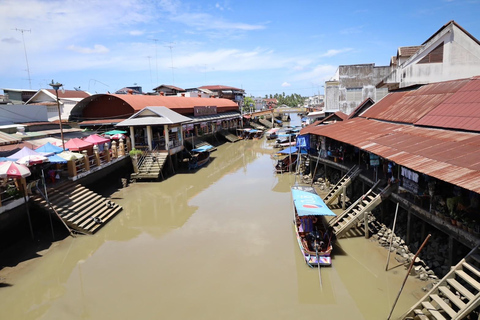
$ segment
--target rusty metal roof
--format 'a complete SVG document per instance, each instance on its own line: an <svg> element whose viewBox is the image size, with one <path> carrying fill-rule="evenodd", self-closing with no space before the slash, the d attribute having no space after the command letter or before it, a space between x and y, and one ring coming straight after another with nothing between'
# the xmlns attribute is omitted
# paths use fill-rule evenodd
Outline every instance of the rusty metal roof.
<svg viewBox="0 0 480 320"><path fill-rule="evenodd" d="M192 109L199 106L216 106L218 110L227 111L231 111L238 110L239 106L234 101L227 99L215 98L186 97L151 95L121 95L114 94L112 95L128 103L136 112L148 106L164 106L170 109L176 110L183 109Z"/></svg>
<svg viewBox="0 0 480 320"><path fill-rule="evenodd" d="M415 90L390 93L384 98L360 115L363 117L393 122L408 123L423 126L456 129L471 131L480 131L480 76L471 78L449 81L425 85Z"/></svg>
<svg viewBox="0 0 480 320"><path fill-rule="evenodd" d="M464 81L460 81L460 86L456 92L446 99L422 118L414 124L418 125L445 128L460 129L470 131L480 131L480 75L469 80L461 86ZM449 82L452 87L457 86L456 82L451 83Z"/></svg>
<svg viewBox="0 0 480 320"><path fill-rule="evenodd" d="M361 118L353 119L325 126L313 127L308 127L302 130L302 134L309 133L328 137L346 143L388 159L400 165L475 192L480 193L480 135L475 133L417 127L410 125L389 123Z"/></svg>

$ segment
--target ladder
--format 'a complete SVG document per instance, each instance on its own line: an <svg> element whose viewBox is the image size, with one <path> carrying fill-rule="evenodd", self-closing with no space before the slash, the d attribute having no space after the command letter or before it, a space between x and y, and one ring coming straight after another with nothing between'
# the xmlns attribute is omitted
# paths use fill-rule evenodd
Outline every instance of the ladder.
<svg viewBox="0 0 480 320"><path fill-rule="evenodd" d="M328 205L332 203L341 193L343 189L343 187L345 187L349 186L354 179L358 176L361 171L361 170L358 165L355 165L348 171L328 193L323 200L326 205Z"/></svg>
<svg viewBox="0 0 480 320"><path fill-rule="evenodd" d="M329 221L329 226L332 226L336 235L338 239L339 238L345 235L347 231L356 226L356 223L362 219L363 219L366 213L371 211L382 202L385 193L383 191L379 193L374 192L375 188L376 188L380 181L377 181L370 190L369 190L362 196L358 199L349 207L339 215Z"/></svg>
<svg viewBox="0 0 480 320"><path fill-rule="evenodd" d="M436 285L421 299L409 310L400 318L402 319L454 319L463 319L467 316L480 305L480 263L479 244L464 258L446 274L444 278Z"/></svg>

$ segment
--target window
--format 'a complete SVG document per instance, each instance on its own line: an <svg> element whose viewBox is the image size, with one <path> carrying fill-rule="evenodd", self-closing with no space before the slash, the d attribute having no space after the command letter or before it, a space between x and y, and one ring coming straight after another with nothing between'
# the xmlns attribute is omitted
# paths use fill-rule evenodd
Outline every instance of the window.
<svg viewBox="0 0 480 320"><path fill-rule="evenodd" d="M441 44L434 49L428 54L418 62L420 64L433 63L439 63L443 62L443 51L444 43L442 42Z"/></svg>

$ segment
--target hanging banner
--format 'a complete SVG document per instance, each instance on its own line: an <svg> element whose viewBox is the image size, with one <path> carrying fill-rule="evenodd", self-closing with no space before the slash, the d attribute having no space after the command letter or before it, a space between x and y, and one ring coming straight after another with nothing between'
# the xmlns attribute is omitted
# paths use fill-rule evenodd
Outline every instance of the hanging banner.
<svg viewBox="0 0 480 320"><path fill-rule="evenodd" d="M296 146L299 148L307 148L309 144L309 135L305 135L301 136L298 136L296 140Z"/></svg>
<svg viewBox="0 0 480 320"><path fill-rule="evenodd" d="M194 126L194 124L187 124L186 126L186 130L193 130Z"/></svg>

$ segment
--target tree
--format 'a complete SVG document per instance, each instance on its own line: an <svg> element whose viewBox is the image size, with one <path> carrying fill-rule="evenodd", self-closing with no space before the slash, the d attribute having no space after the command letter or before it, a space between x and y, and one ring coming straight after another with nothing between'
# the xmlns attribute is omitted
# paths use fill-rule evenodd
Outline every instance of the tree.
<svg viewBox="0 0 480 320"><path fill-rule="evenodd" d="M243 111L246 112L250 112L255 110L255 101L250 97L244 97Z"/></svg>

